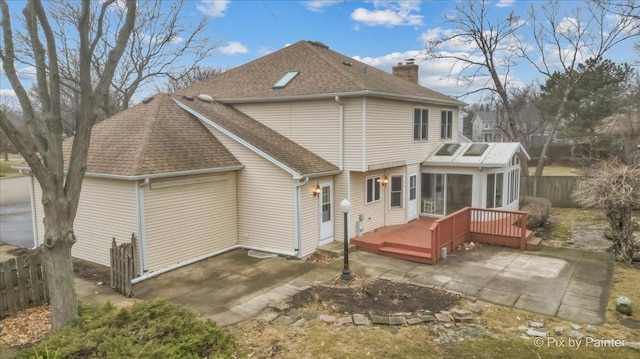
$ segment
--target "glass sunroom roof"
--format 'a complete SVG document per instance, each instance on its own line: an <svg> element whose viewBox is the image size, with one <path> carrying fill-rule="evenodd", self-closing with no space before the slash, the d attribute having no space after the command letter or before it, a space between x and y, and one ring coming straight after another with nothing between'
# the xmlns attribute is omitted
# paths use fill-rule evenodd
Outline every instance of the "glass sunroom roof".
<svg viewBox="0 0 640 359"><path fill-rule="evenodd" d="M450 156L454 154L458 149L460 146L460 144L454 143L450 143L448 144L444 144L436 153L437 156Z"/></svg>
<svg viewBox="0 0 640 359"><path fill-rule="evenodd" d="M292 71L294 72L289 72L284 75L273 87L273 89L278 89L285 88L299 73L299 71Z"/></svg>
<svg viewBox="0 0 640 359"><path fill-rule="evenodd" d="M474 143L469 146L469 147L463 155L464 156L481 156L489 146L488 144Z"/></svg>
<svg viewBox="0 0 640 359"><path fill-rule="evenodd" d="M423 165L428 166L467 167L502 167L509 166L516 153L522 151L528 159L529 157L524 148L518 143L444 143L438 147L423 161Z"/></svg>

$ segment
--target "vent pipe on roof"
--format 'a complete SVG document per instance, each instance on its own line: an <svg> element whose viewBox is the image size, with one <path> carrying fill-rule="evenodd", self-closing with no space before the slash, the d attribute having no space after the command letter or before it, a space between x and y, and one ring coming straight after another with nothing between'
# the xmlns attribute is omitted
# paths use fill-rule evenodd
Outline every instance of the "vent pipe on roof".
<svg viewBox="0 0 640 359"><path fill-rule="evenodd" d="M199 96L198 94L198 99L205 102L210 102L210 103L214 102L214 100L212 96L205 94L200 94Z"/></svg>
<svg viewBox="0 0 640 359"><path fill-rule="evenodd" d="M194 99L193 97L185 95L184 95L181 97L185 100L189 101L193 101Z"/></svg>
<svg viewBox="0 0 640 359"><path fill-rule="evenodd" d="M147 104L151 102L154 98L153 96L146 98L142 100L143 105L144 104Z"/></svg>

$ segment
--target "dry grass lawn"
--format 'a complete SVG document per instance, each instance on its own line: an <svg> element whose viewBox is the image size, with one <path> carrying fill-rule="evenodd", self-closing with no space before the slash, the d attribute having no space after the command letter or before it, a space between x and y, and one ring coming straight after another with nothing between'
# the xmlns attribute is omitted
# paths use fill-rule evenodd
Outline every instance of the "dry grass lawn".
<svg viewBox="0 0 640 359"><path fill-rule="evenodd" d="M21 161L5 161L2 159L0 159L0 179L9 178L14 177L21 176L20 172L17 170L11 168L11 166L13 166L17 165L21 163Z"/></svg>
<svg viewBox="0 0 640 359"><path fill-rule="evenodd" d="M583 172L582 168L576 167L572 167L557 165L548 165L544 167L543 176L582 176ZM529 169L530 175L535 175L535 166L531 166Z"/></svg>

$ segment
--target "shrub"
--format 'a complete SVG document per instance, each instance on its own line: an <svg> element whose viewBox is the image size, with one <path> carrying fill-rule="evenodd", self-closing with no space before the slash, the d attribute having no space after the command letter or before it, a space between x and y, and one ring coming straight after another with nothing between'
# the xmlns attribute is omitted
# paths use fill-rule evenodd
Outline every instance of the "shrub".
<svg viewBox="0 0 640 359"><path fill-rule="evenodd" d="M139 302L129 308L119 309L110 304L82 313L78 319L40 344L21 354L20 358L85 358L89 357L112 358L227 358L234 357L235 345L230 334L210 320L201 321L192 312L184 308L170 303L166 300L157 299L149 302Z"/></svg>
<svg viewBox="0 0 640 359"><path fill-rule="evenodd" d="M527 223L527 228L531 230L542 226L549 217L552 206L550 200L545 198L535 197L524 197L521 204L521 211L528 212Z"/></svg>

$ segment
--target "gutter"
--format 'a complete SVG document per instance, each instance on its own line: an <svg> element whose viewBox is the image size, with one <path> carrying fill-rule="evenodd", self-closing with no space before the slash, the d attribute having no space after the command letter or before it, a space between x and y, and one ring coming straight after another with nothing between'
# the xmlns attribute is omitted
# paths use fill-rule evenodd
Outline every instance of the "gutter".
<svg viewBox="0 0 640 359"><path fill-rule="evenodd" d="M319 177L330 176L339 174L343 172L341 169L337 169L339 170L335 170L320 172L318 172L307 174L304 175L305 178L315 178Z"/></svg>
<svg viewBox="0 0 640 359"><path fill-rule="evenodd" d="M235 249L240 249L255 250L267 252L287 256L295 256L295 252L280 251L268 250L261 248L250 246L245 246L238 244L232 246L194 258L161 269L156 271L150 272L133 279L130 283L135 284L141 282L145 280L168 272L200 261Z"/></svg>
<svg viewBox="0 0 640 359"><path fill-rule="evenodd" d="M344 165L344 105L337 94L334 99L339 105L339 162L339 169L343 171Z"/></svg>
<svg viewBox="0 0 640 359"><path fill-rule="evenodd" d="M122 180L137 181L144 180L147 184L149 179L168 178L186 176L203 174L207 174L239 170L244 168L244 165L237 165L233 166L230 166L215 168L190 170L173 172L139 175L123 175L99 173L86 172L85 175L87 177ZM30 167L26 167L12 166L12 168L22 170L30 171Z"/></svg>
<svg viewBox="0 0 640 359"><path fill-rule="evenodd" d="M139 249L138 258L140 266L140 276L147 271L147 259L146 236L146 232L144 208L144 194L143 187L149 184L149 180L147 177L141 184L139 180L135 182L135 187L137 214L137 227L138 237L137 235L138 242L137 244Z"/></svg>
<svg viewBox="0 0 640 359"><path fill-rule="evenodd" d="M445 105L459 107L468 105L467 103L456 100L450 101L428 97L417 96L413 95L407 95L397 94L372 90L358 90L360 91L344 92L337 92L321 94L316 94L292 96L272 97L236 98L216 98L217 102L228 104L254 103L259 102L281 102L295 100L308 100L323 99L339 97L351 97L368 96L400 100L421 102L441 105Z"/></svg>
<svg viewBox="0 0 640 359"><path fill-rule="evenodd" d="M301 231L301 188L309 182L310 177L305 177L304 180L297 182L295 187L294 196L294 224L295 240L294 247L297 254L296 256L299 257L301 256L301 249L302 244Z"/></svg>

